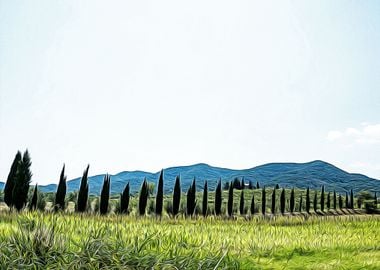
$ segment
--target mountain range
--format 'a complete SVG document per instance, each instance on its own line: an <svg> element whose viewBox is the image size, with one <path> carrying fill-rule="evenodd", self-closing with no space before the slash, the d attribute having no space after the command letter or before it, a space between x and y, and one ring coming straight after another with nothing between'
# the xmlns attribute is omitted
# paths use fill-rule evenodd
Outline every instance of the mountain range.
<svg viewBox="0 0 380 270"><path fill-rule="evenodd" d="M345 192L352 189L356 192L364 190L372 191L380 191L380 180L374 179L361 174L349 173L330 164L323 161L317 160L306 163L271 163L247 169L239 170L215 167L203 163L187 166L172 167L164 169L164 190L166 194L172 192L176 175L180 175L182 191L186 191L195 176L196 182L197 190L202 190L204 181L208 181L209 190L214 190L218 179L222 179L223 183L244 177L246 183L250 181L255 185L257 181L262 186L274 186L278 184L282 187L287 187L319 189L323 184L327 191ZM144 178L148 181L156 184L160 172L129 171L125 171L111 176L111 194L121 193L127 182L130 182L131 192L134 193L138 191ZM89 177L89 190L90 194L99 194L103 183L104 174ZM67 180L68 192L74 191L79 188L81 177L68 181ZM44 192L55 192L57 187L56 183L39 187ZM0 189L3 189L4 183L0 181Z"/></svg>

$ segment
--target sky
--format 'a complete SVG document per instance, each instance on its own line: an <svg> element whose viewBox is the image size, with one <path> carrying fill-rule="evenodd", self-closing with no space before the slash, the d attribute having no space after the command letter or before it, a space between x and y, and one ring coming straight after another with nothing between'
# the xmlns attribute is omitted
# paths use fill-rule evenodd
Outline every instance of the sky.
<svg viewBox="0 0 380 270"><path fill-rule="evenodd" d="M79 177L89 163L91 175L132 170L158 171L162 168L203 162L211 165L236 169L249 168L269 162L305 162L321 159L348 171L362 173L380 180L380 1L253 1L195 0L129 1L64 0L12 1L0 0L0 181L5 181L17 150L29 149L32 159L33 183L45 184L58 182L60 170L65 162L68 179Z"/></svg>

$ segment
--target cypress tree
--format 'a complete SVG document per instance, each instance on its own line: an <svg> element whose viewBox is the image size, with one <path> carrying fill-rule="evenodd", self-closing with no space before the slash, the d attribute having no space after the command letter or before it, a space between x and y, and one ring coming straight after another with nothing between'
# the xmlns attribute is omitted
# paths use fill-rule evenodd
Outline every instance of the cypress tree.
<svg viewBox="0 0 380 270"><path fill-rule="evenodd" d="M88 165L84 172L82 177L78 194L77 205L77 211L80 212L85 212L86 210L88 198L88 188L89 190L88 183L88 177L89 165Z"/></svg>
<svg viewBox="0 0 380 270"><path fill-rule="evenodd" d="M330 210L331 206L330 192L328 192L327 197L327 201L326 205L328 210Z"/></svg>
<svg viewBox="0 0 380 270"><path fill-rule="evenodd" d="M286 198L285 197L285 192L284 187L281 192L280 199L280 206L281 214L284 215L285 211L285 202Z"/></svg>
<svg viewBox="0 0 380 270"><path fill-rule="evenodd" d="M255 213L255 202L254 193L252 193L251 206L251 215L254 215Z"/></svg>
<svg viewBox="0 0 380 270"><path fill-rule="evenodd" d="M258 180L256 183L256 189L260 189L260 186Z"/></svg>
<svg viewBox="0 0 380 270"><path fill-rule="evenodd" d="M317 191L315 191L314 194L313 204L313 208L314 212L317 212L317 198L318 200L317 195Z"/></svg>
<svg viewBox="0 0 380 270"><path fill-rule="evenodd" d="M276 188L274 188L272 194L271 210L271 212L274 216L275 214L275 212L276 208L275 210L276 202Z"/></svg>
<svg viewBox="0 0 380 270"><path fill-rule="evenodd" d="M240 215L244 215L244 189L242 189L240 196L240 205L239 209L240 211Z"/></svg>
<svg viewBox="0 0 380 270"><path fill-rule="evenodd" d="M192 216L194 213L196 205L196 187L195 178L194 178L192 183L188 190L187 195L187 214L188 216Z"/></svg>
<svg viewBox="0 0 380 270"><path fill-rule="evenodd" d="M234 187L232 183L230 185L228 197L228 201L227 210L228 216L230 216L230 218L233 214L233 189Z"/></svg>
<svg viewBox="0 0 380 270"><path fill-rule="evenodd" d="M295 197L294 188L292 188L290 195L290 212L293 213L295 208Z"/></svg>
<svg viewBox="0 0 380 270"><path fill-rule="evenodd" d="M37 208L38 192L38 186L36 183L34 190L30 205L29 204L29 209L31 210L35 210Z"/></svg>
<svg viewBox="0 0 380 270"><path fill-rule="evenodd" d="M241 189L244 189L245 188L245 184L244 177L242 177L241 184Z"/></svg>
<svg viewBox="0 0 380 270"><path fill-rule="evenodd" d="M64 210L65 208L65 199L67 186L66 185L65 166L64 164L61 172L60 177L60 178L55 198L55 210Z"/></svg>
<svg viewBox="0 0 380 270"><path fill-rule="evenodd" d="M276 184L275 189L280 189L280 188L279 184Z"/></svg>
<svg viewBox="0 0 380 270"><path fill-rule="evenodd" d="M159 178L157 187L156 202L156 207L155 211L156 215L162 216L163 202L163 186L164 182L163 177L163 170L161 170Z"/></svg>
<svg viewBox="0 0 380 270"><path fill-rule="evenodd" d="M325 188L323 185L321 189L321 194L320 203L321 211L324 212L325 196Z"/></svg>
<svg viewBox="0 0 380 270"><path fill-rule="evenodd" d="M12 205L19 211L25 206L27 202L27 198L32 175L31 170L30 172L31 161L28 150L26 150L23 155L22 159L19 163L17 170L13 189L12 196Z"/></svg>
<svg viewBox="0 0 380 270"><path fill-rule="evenodd" d="M205 218L207 216L208 204L208 186L207 179L204 184L203 194L202 207L202 214Z"/></svg>
<svg viewBox="0 0 380 270"><path fill-rule="evenodd" d="M300 197L299 208L299 209L300 214L302 212L302 208L303 198L301 193Z"/></svg>
<svg viewBox="0 0 380 270"><path fill-rule="evenodd" d="M249 189L253 189L253 185L251 180L250 179L248 186Z"/></svg>
<svg viewBox="0 0 380 270"><path fill-rule="evenodd" d="M128 182L120 196L120 212L126 214L128 213L128 210L130 198L130 186L129 182Z"/></svg>
<svg viewBox="0 0 380 270"><path fill-rule="evenodd" d="M4 189L4 201L8 206L10 209L13 205L12 194L16 179L16 175L17 169L22 158L21 152L19 150L15 156L15 157L11 166L10 171L7 178Z"/></svg>
<svg viewBox="0 0 380 270"><path fill-rule="evenodd" d="M148 188L148 184L145 178L141 186L139 197L139 213L141 216L145 215L148 198L149 192Z"/></svg>
<svg viewBox="0 0 380 270"><path fill-rule="evenodd" d="M306 211L309 215L310 213L310 191L308 186L306 193Z"/></svg>
<svg viewBox="0 0 380 270"><path fill-rule="evenodd" d="M349 203L348 194L349 193L345 192L345 208L349 208Z"/></svg>
<svg viewBox="0 0 380 270"><path fill-rule="evenodd" d="M374 197L374 203L376 209L377 207L377 192L375 192Z"/></svg>
<svg viewBox="0 0 380 270"><path fill-rule="evenodd" d="M262 214L265 215L266 209L266 194L265 185L262 190Z"/></svg>
<svg viewBox="0 0 380 270"><path fill-rule="evenodd" d="M107 173L104 177L103 187L102 187L100 199L100 204L99 211L100 209L100 214L104 215L107 214L108 210L109 201L110 187L110 177Z"/></svg>
<svg viewBox="0 0 380 270"><path fill-rule="evenodd" d="M337 199L336 192L334 189L333 196L333 207L335 211L337 208Z"/></svg>
<svg viewBox="0 0 380 270"><path fill-rule="evenodd" d="M173 192L173 215L175 216L178 214L180 205L181 194L180 177L181 176L177 176L176 178L174 187Z"/></svg>
<svg viewBox="0 0 380 270"><path fill-rule="evenodd" d="M350 195L350 208L353 209L354 209L354 198L353 191L351 188Z"/></svg>
<svg viewBox="0 0 380 270"><path fill-rule="evenodd" d="M219 215L221 214L222 196L222 191L221 180L220 178L216 187L215 196L215 215Z"/></svg>
<svg viewBox="0 0 380 270"><path fill-rule="evenodd" d="M339 194L339 208L342 209L343 207L343 200L341 194Z"/></svg>

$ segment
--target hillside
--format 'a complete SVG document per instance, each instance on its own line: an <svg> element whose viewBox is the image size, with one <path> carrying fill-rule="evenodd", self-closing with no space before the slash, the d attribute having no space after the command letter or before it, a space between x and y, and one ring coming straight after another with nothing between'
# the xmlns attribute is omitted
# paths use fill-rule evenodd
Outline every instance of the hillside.
<svg viewBox="0 0 380 270"><path fill-rule="evenodd" d="M216 183L219 178L224 182L230 181L237 177L240 179L244 177L246 181L258 182L262 185L271 186L278 184L283 187L309 188L319 188L324 184L327 190L335 189L339 192L344 192L353 188L355 192L363 190L376 191L380 191L380 181L360 174L354 174L346 172L328 163L321 161L315 161L306 163L271 163L243 170L237 170L214 167L202 163L189 166L172 167L164 170L165 183L164 188L166 193L171 192L174 184L175 177L180 174L182 187L185 192L195 176L198 190L201 190L205 179L209 180L209 189L214 189ZM151 182L156 183L158 178L159 172L153 173L141 171L125 171L111 176L111 193L120 193L129 180L131 187L131 192L137 192L144 178ZM90 194L99 194L103 183L103 174L89 177ZM78 189L80 182L80 177L72 180L68 181L68 192L73 191ZM51 192L56 190L56 184L51 184L46 186L41 186L41 190L47 192ZM4 184L0 182L0 190Z"/></svg>

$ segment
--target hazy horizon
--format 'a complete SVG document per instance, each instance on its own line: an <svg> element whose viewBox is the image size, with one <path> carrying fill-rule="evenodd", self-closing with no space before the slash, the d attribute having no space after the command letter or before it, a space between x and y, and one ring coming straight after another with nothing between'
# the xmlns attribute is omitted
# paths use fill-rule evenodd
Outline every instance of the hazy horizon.
<svg viewBox="0 0 380 270"><path fill-rule="evenodd" d="M29 149L32 160L33 183L48 184L57 182L62 165L66 164L68 179L80 177L86 165L90 163L90 175L137 170L155 172L163 168L201 163L233 169L243 169L274 162L305 162L323 160L349 172L365 174L370 177L380 179L380 45L380 2L318 1L313 2L293 1L194 1L187 3L166 0L157 2L143 1L39 1L39 5L29 1L0 1L0 181L5 181L17 150Z"/></svg>

